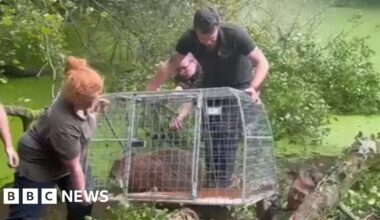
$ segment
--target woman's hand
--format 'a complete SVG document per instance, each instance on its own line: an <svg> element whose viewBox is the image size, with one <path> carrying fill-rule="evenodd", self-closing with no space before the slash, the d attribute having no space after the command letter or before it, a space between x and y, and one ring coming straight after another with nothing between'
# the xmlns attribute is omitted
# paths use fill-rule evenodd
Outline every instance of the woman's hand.
<svg viewBox="0 0 380 220"><path fill-rule="evenodd" d="M95 105L93 109L93 113L94 112L97 114L101 113L106 111L107 107L110 105L110 101L104 98L100 98Z"/></svg>
<svg viewBox="0 0 380 220"><path fill-rule="evenodd" d="M6 151L7 156L8 160L8 166L11 168L16 168L19 164L19 157L17 153L14 149L13 147L7 147L5 151Z"/></svg>

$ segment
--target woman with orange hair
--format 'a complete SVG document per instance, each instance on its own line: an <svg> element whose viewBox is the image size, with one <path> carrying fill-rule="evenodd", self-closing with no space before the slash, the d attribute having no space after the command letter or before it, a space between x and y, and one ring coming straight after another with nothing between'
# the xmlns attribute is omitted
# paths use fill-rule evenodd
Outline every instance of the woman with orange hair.
<svg viewBox="0 0 380 220"><path fill-rule="evenodd" d="M38 200L37 204L22 204L22 192L20 191L19 204L10 205L10 211L8 219L39 219L42 213L43 207L41 199L41 190L47 188L54 188L57 184L62 191L77 190L84 193L86 189L86 164L88 145L96 126L96 115L94 109L103 109L107 103L105 100L99 99L103 89L103 80L101 76L87 64L86 60L73 57L69 57L67 61L67 65L65 69L65 80L60 94L53 104L46 112L32 127L27 130L21 138L18 145L18 151L20 159L20 163L15 175L14 188L22 189L27 188L38 188L39 192ZM92 205L88 202L66 202L68 211L67 219L71 219L80 220L91 214Z"/></svg>

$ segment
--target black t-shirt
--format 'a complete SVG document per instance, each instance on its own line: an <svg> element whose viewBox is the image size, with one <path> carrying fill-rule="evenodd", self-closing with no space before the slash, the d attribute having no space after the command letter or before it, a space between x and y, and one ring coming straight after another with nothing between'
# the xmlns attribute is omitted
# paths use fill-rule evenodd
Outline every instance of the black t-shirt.
<svg viewBox="0 0 380 220"><path fill-rule="evenodd" d="M219 29L217 47L211 51L204 47L199 41L194 30L189 30L182 35L177 44L176 49L178 53L185 55L190 52L191 52L200 64L203 72L198 78L195 86L199 88L222 87L232 87L238 89L243 89L248 88L252 79L252 66L247 57L248 54L255 49L255 45L250 38L248 33L240 27L232 24L222 24Z"/></svg>

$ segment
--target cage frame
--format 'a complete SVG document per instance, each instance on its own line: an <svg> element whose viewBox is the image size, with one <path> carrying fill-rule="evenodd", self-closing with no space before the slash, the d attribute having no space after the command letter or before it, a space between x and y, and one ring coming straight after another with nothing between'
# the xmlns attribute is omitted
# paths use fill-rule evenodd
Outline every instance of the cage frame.
<svg viewBox="0 0 380 220"><path fill-rule="evenodd" d="M242 188L239 190L241 194L240 198L228 199L229 200L217 199L213 201L208 198L200 198L199 181L198 176L200 160L201 160L200 153L201 146L202 118L201 110L204 100L204 92L207 90L226 90L236 99L239 106L239 117L242 123L242 130L246 131L246 124L244 114L240 97L235 93L240 93L243 91L227 87L219 87L221 88L201 89L195 89L179 91L155 91L133 92L128 92L108 93L103 97L117 96L129 99L131 103L128 109L124 110L131 112L128 119L132 123L126 124L127 138L122 140L125 145L123 151L123 155L128 159L127 163L130 165L124 167L126 175L123 186L123 193L116 197L111 197L111 200L141 202L152 202L185 204L198 205L220 205L235 206L242 205L247 206L255 203L276 193L278 185L276 177L277 173L277 169L275 160L274 143L272 130L263 104L261 103L270 136L268 137L259 137L269 139L272 144L272 152L274 176L274 188L258 194L255 196L248 196L246 191L247 185L247 153L248 147L247 134L243 131L243 142L244 147L243 152ZM137 98L143 99L147 97L152 98L156 97L175 96L182 96L187 95L189 96L194 95L197 99L194 133L194 145L192 151L192 170L191 175L192 187L189 199L177 198L170 196L164 196L156 192L134 193L129 193L128 189L129 185L129 180L130 166L132 155L132 143L135 136L134 125L136 110ZM95 139L92 141L106 141L103 139Z"/></svg>

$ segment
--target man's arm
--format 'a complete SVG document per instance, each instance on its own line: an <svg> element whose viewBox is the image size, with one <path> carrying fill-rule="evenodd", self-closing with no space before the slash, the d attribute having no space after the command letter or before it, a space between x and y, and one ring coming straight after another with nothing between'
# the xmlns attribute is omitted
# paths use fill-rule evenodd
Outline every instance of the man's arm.
<svg viewBox="0 0 380 220"><path fill-rule="evenodd" d="M180 107L179 112L177 116L173 118L170 124L170 127L173 128L177 130L182 130L183 126L183 123L186 118L190 115L193 108L193 103L189 102L184 102Z"/></svg>
<svg viewBox="0 0 380 220"><path fill-rule="evenodd" d="M158 70L150 81L146 87L147 92L148 91L154 91L158 89L168 80L175 74L176 69L179 65L179 64L186 55L183 55L178 53L174 55L163 64L160 66Z"/></svg>
<svg viewBox="0 0 380 220"><path fill-rule="evenodd" d="M266 77L268 73L269 68L269 64L264 54L255 44L251 39L248 32L245 30L241 29L237 33L237 38L238 42L237 47L241 54L247 57L255 68L252 74L254 76L250 84L250 87L246 91L251 94L252 99L254 102L258 101L258 93L262 84Z"/></svg>
<svg viewBox="0 0 380 220"><path fill-rule="evenodd" d="M259 91L261 86L263 82L267 76L269 68L269 64L265 56L261 50L257 47L252 51L252 52L247 55L253 66L257 66L256 67L253 73L254 77L251 83L250 87L256 91Z"/></svg>
<svg viewBox="0 0 380 220"><path fill-rule="evenodd" d="M8 121L6 113L2 105L0 103L0 137L2 141L4 144L4 148L8 158L8 165L13 168L17 167L19 162L19 160L18 156L13 147L12 139L11 135Z"/></svg>

